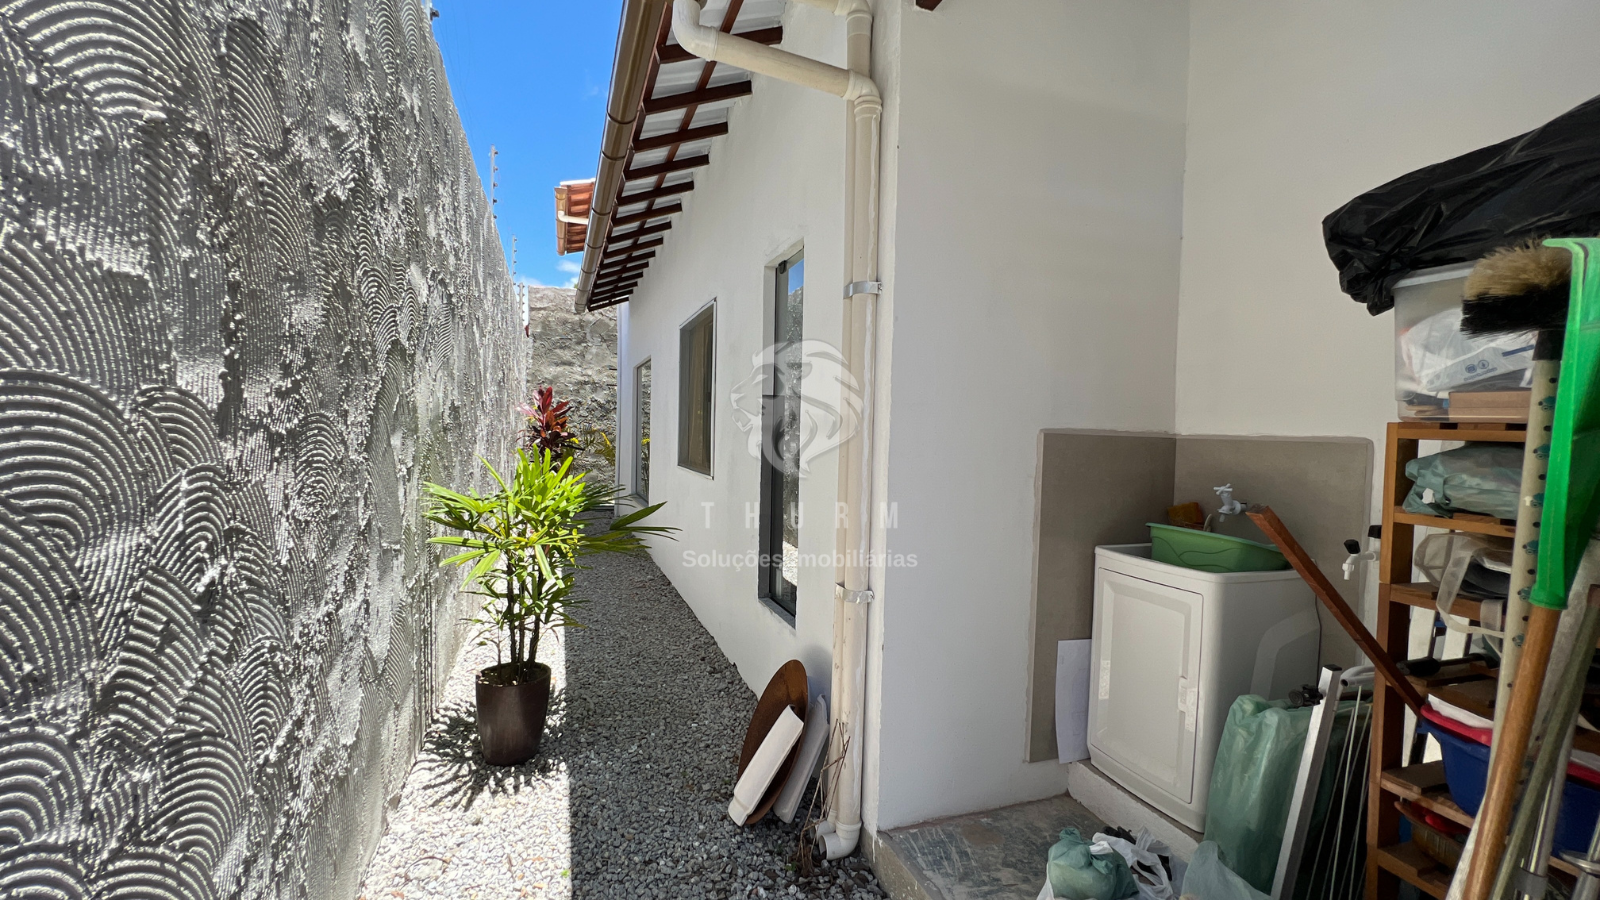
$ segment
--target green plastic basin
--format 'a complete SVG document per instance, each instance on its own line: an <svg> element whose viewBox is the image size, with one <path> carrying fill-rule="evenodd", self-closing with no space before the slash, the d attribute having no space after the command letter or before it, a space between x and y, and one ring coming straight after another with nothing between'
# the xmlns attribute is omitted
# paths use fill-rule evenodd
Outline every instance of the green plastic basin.
<svg viewBox="0 0 1600 900"><path fill-rule="evenodd" d="M1193 529L1148 522L1152 543L1152 558L1156 561L1214 573L1230 573L1283 570L1291 567L1285 556L1273 546L1236 537Z"/></svg>

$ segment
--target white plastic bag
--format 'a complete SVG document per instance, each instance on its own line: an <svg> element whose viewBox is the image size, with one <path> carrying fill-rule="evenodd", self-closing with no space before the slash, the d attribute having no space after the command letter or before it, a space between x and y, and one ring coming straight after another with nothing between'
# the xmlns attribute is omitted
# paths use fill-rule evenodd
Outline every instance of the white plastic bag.
<svg viewBox="0 0 1600 900"><path fill-rule="evenodd" d="M1183 898L1193 897L1197 900L1269 900L1268 895L1257 890L1242 878L1225 866L1218 854L1218 845L1213 841L1205 841L1199 845L1189 864L1182 883Z"/></svg>
<svg viewBox="0 0 1600 900"><path fill-rule="evenodd" d="M1170 850L1165 844L1155 840L1147 829L1141 828L1132 843L1124 839L1102 833L1095 833L1093 851L1100 854L1102 845L1118 853L1126 860L1138 886L1140 900L1176 900L1184 874L1182 862L1174 858ZM1170 880L1162 861L1164 855L1170 862L1174 871Z"/></svg>
<svg viewBox="0 0 1600 900"><path fill-rule="evenodd" d="M1415 549L1414 563L1427 580L1438 586L1436 605L1447 628L1463 633L1484 635L1499 640L1503 637L1500 620L1504 605L1504 601L1484 601L1480 603L1481 626L1471 625L1451 612L1469 567L1474 561L1496 571L1508 572L1512 553L1508 540L1461 533L1429 534Z"/></svg>
<svg viewBox="0 0 1600 900"><path fill-rule="evenodd" d="M1424 394L1443 397L1451 391L1497 377L1503 378L1514 373L1523 375L1522 381L1526 381L1526 373L1531 370L1534 332L1527 332L1479 337L1464 335L1461 330L1462 308L1454 307L1427 317L1399 336L1401 356L1409 371L1401 373L1403 385Z"/></svg>

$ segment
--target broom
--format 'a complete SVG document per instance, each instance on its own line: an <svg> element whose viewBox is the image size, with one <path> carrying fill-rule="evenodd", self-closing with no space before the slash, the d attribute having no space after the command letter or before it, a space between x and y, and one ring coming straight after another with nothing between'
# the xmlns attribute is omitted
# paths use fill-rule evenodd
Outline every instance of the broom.
<svg viewBox="0 0 1600 900"><path fill-rule="evenodd" d="M1505 614L1506 629L1497 693L1495 728L1486 793L1475 823L1472 854L1463 896L1468 900L1487 900L1506 847L1512 813L1561 611L1528 603L1535 581L1543 495L1550 450L1549 442L1571 289L1572 258L1568 250L1527 242L1491 253L1477 264L1465 285L1462 330L1469 335L1502 334L1536 330L1528 422L1510 583Z"/></svg>

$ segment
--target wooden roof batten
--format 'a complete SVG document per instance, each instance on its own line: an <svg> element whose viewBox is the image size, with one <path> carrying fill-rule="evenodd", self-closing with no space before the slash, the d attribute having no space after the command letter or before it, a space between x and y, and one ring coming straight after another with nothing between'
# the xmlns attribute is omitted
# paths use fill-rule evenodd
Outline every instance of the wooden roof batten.
<svg viewBox="0 0 1600 900"><path fill-rule="evenodd" d="M646 202L669 197L677 196L693 190L694 182L691 180L667 185L663 188L640 191L636 191L630 194L624 194L618 199L619 205L631 205L641 202Z"/></svg>
<svg viewBox="0 0 1600 900"><path fill-rule="evenodd" d="M590 242L585 230L579 237L581 247L600 256L589 268L594 273L581 302L585 309L599 309L626 301L651 264L654 252L632 256L635 252L662 245L664 239L640 240L670 230L673 216L683 211L682 202L660 202L693 191L693 179L667 184L667 178L710 164L710 151L692 151L690 156L681 155L685 146L728 134L727 121L695 125L695 116L704 105L733 101L753 93L749 78L712 86L717 63L696 58L678 45L670 43L670 4L666 5L656 26L656 39L634 121L632 139L624 158L603 240ZM699 62L701 71L689 90L655 96L661 66ZM782 26L743 30L737 35L769 46L783 41ZM647 118L678 113L677 123L671 130L643 137ZM730 0L718 30L732 34L745 0ZM666 150L660 161L636 167L634 160L638 154ZM644 208L622 215L621 209L641 204ZM568 238L562 239L563 248L573 242Z"/></svg>
<svg viewBox="0 0 1600 900"><path fill-rule="evenodd" d="M710 161L709 153L694 156L668 160L664 162L647 166L626 169L624 173L624 181L633 181L648 178L654 178L671 173L693 169L708 165Z"/></svg>
<svg viewBox="0 0 1600 900"><path fill-rule="evenodd" d="M665 242L661 237L651 240L643 241L627 246L608 250L602 257L601 268L616 259L623 258L640 251L661 246Z"/></svg>
<svg viewBox="0 0 1600 900"><path fill-rule="evenodd" d="M587 308L591 311L597 311L616 306L630 299L631 295L624 295L619 297L598 299L590 303Z"/></svg>
<svg viewBox="0 0 1600 900"><path fill-rule="evenodd" d="M645 236L663 233L671 228L672 222L669 220L658 224L635 228L623 234L612 234L610 241L623 241Z"/></svg>
<svg viewBox="0 0 1600 900"><path fill-rule="evenodd" d="M636 265L610 270L597 277L597 284L619 281L635 275L642 275L649 263L645 262Z"/></svg>
<svg viewBox="0 0 1600 900"><path fill-rule="evenodd" d="M674 202L633 214L616 217L615 221L617 225L631 224L668 216L681 212L681 204Z"/></svg>
<svg viewBox="0 0 1600 900"><path fill-rule="evenodd" d="M603 274L613 272L622 267L653 258L656 254L653 250L633 256L625 256L616 258L609 262L603 261L598 271Z"/></svg>

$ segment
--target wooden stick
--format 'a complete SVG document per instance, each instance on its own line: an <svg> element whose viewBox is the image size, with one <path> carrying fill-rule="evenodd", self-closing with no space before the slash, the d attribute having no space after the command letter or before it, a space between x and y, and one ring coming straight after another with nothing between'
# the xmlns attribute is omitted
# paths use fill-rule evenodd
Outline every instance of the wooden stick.
<svg viewBox="0 0 1600 900"><path fill-rule="evenodd" d="M1515 683L1496 743L1485 794L1475 822L1477 837L1463 896L1464 900L1488 900L1504 852L1539 700L1562 611L1532 605Z"/></svg>
<svg viewBox="0 0 1600 900"><path fill-rule="evenodd" d="M1549 447L1560 359L1535 359L1533 367L1528 419L1515 528L1510 582L1503 614L1504 630L1495 709L1508 709L1521 670L1519 664L1531 605L1526 599L1535 583L1538 541L1542 522L1542 504L1530 502L1544 491L1549 465ZM1496 748L1491 751L1491 764L1498 751L1498 740L1503 720L1496 714L1494 730Z"/></svg>
<svg viewBox="0 0 1600 900"><path fill-rule="evenodd" d="M1362 623L1359 618L1270 507L1257 505L1250 508L1246 514L1277 546L1298 573L1372 662L1380 676L1395 690L1412 710L1420 714L1425 701L1418 691L1399 671L1394 661Z"/></svg>

